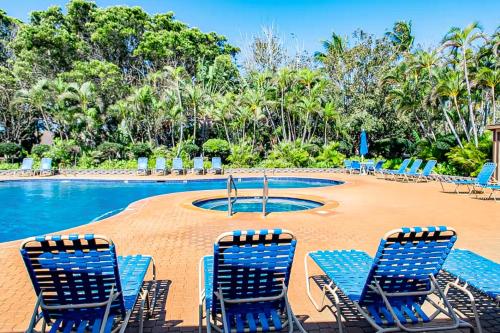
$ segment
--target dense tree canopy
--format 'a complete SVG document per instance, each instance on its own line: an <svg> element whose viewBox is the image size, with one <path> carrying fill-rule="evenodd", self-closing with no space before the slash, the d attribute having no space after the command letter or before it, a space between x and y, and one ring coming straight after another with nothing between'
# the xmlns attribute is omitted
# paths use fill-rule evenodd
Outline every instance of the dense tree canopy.
<svg viewBox="0 0 500 333"><path fill-rule="evenodd" d="M499 119L497 102L500 79L498 64L500 30L487 37L476 22L462 28L451 28L438 48L425 50L415 45L410 22L398 21L384 36L378 37L359 30L346 38L333 33L323 44L323 49L312 56L302 53L292 54L273 29L266 29L252 40L238 67L235 58L240 50L229 44L225 37L213 32L206 33L176 20L172 12L150 15L139 7L114 6L102 9L87 0L71 0L65 11L58 7L32 12L29 22L24 23L9 17L0 9L0 129L0 139L23 148L18 154L51 155L58 162L89 167L109 160L131 158L139 153L171 156L219 152L232 165L295 166L333 166L341 162L344 156L356 154L360 131L365 128L369 137L371 155L389 158L413 155L440 160L442 172L473 173L489 156L489 139L485 130L486 124ZM57 139L54 147L42 148L38 145L42 131L52 131ZM463 166L466 159L473 160L472 165Z"/></svg>

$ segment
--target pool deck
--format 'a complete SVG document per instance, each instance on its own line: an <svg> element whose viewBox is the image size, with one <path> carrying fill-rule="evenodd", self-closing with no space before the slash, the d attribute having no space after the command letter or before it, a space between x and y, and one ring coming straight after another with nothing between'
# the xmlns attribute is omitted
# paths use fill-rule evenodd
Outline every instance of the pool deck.
<svg viewBox="0 0 500 333"><path fill-rule="evenodd" d="M311 173L275 174L275 176L323 178L347 181L344 185L315 188L289 189L270 189L270 196L294 196L324 201L325 206L307 211L289 213L271 213L266 218L257 213L239 213L229 218L225 212L208 211L192 206L192 202L200 198L224 196L226 191L216 190L168 194L137 201L120 214L98 222L64 231L66 233L91 233L107 235L115 242L119 254L149 254L155 257L159 279L165 292L160 299L153 319L146 322L145 332L163 332L170 331L195 332L198 326L198 262L202 256L211 254L214 240L220 233L239 229L281 228L290 230L297 236L298 244L289 291L289 297L294 311L307 325L308 330L323 333L337 327L329 311L318 313L307 298L304 275L304 256L309 251L324 249L360 249L373 255L381 238L387 231L404 226L448 225L456 229L458 237L455 247L469 249L495 261L500 262L500 204L490 200L478 200L472 196L443 193L438 182L413 184L385 181L369 176ZM20 332L26 329L35 300L34 293L18 251L19 240L0 244L0 332ZM141 176L83 176L78 178L91 179L193 179L223 177L210 175L200 176ZM365 321L348 326L348 332L371 332ZM490 327L485 330L500 332L500 313L496 309ZM260 190L243 190L238 194L262 194ZM234 177L255 176L259 174L239 174ZM75 177L56 177L66 179ZM130 331L135 331L133 324Z"/></svg>

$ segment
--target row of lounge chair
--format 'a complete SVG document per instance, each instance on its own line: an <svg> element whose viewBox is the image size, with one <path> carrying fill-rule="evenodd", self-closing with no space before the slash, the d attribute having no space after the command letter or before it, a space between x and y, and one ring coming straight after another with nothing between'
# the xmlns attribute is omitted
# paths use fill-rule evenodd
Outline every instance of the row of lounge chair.
<svg viewBox="0 0 500 333"><path fill-rule="evenodd" d="M452 184L456 186L452 192L460 193L460 187L467 186L467 194L477 194L485 190L490 190L488 199L492 198L497 201L496 191L500 191L500 183L496 182L493 177L496 168L496 164L492 162L488 162L483 165L478 175L474 178L459 177L434 174L433 170L437 164L437 160L429 160L422 169L422 171L419 171L423 162L421 159L415 159L410 167L411 159L408 158L402 161L398 169L385 169L381 167L385 161L379 161L375 164L372 159L364 162L344 160L344 171L350 173L361 173L364 171L368 173L378 174L382 175L384 179L390 180L411 181L418 182L422 181L437 180L440 182L443 192L450 192L445 189L445 184Z"/></svg>
<svg viewBox="0 0 500 333"><path fill-rule="evenodd" d="M342 332L342 306L345 299L354 306L378 332L408 331L417 332L474 327L458 317L447 296L451 287L471 297L469 285L498 301L500 293L500 265L469 251L452 249L457 237L455 230L443 226L421 228L402 228L388 232L381 240L374 259L364 252L355 250L335 250L310 252L305 257L305 267L307 294L318 311L329 309L335 313L340 332ZM21 254L37 295L37 301L28 332L32 332L39 321L50 327L52 332L86 331L99 332L124 331L136 302L140 299L139 332L142 332L144 311L151 315L158 294L153 257L144 255L116 256L116 249L111 240L102 235L34 236L21 244ZM200 331L205 317L208 332L262 332L286 329L291 333L295 327L302 332L306 332L293 312L287 295L297 240L289 230L274 229L225 232L215 240L213 255L201 257L199 279L200 300L199 309ZM442 268L457 278L442 290L436 279ZM308 273L310 259L325 273L327 281L323 283ZM322 288L323 297L320 303L312 296L312 279ZM481 333L481 325L473 297L471 300L477 328ZM153 265L153 283L144 286L145 275ZM450 320L438 325L434 321L440 313ZM428 314L427 305L432 306L432 313Z"/></svg>
<svg viewBox="0 0 500 333"><path fill-rule="evenodd" d="M16 175L27 176L39 175L44 176L49 176L54 174L54 170L52 167L52 158L42 158L39 170L33 170L34 161L33 158L24 158L20 169L16 171ZM138 162L137 175L147 175L151 172L153 172L157 175L164 175L168 173L167 163L165 158L161 157L156 158L155 167L152 171L148 167L148 158L144 157L139 157ZM203 157L195 157L193 160L193 165L192 172L205 174L207 171L211 171L215 173L223 174L223 165L220 157L213 157L211 161L211 168L207 170L204 167L204 162ZM185 174L187 170L184 166L182 158L174 158L172 161L172 165L171 172L176 172L179 174Z"/></svg>

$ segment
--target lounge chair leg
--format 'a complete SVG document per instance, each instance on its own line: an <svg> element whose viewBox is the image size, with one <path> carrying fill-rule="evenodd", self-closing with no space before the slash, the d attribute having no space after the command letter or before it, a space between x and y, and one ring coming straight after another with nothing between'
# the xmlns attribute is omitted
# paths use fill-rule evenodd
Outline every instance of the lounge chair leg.
<svg viewBox="0 0 500 333"><path fill-rule="evenodd" d="M448 293L451 288L454 288L464 293L469 299L471 303L471 307L473 311L475 319L477 331L478 333L482 333L482 328L480 323L479 314L477 310L477 309L474 297L471 292L467 289L467 283L463 286L460 285L458 279L453 282L449 282L446 286L444 293L445 297Z"/></svg>

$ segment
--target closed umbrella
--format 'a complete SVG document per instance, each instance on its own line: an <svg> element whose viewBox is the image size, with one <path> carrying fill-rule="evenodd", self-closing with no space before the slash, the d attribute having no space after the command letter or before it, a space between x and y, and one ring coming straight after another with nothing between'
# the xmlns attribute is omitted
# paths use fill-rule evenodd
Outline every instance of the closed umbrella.
<svg viewBox="0 0 500 333"><path fill-rule="evenodd" d="M360 137L360 146L359 151L361 156L363 157L368 153L368 149L367 136L365 130L362 130Z"/></svg>

